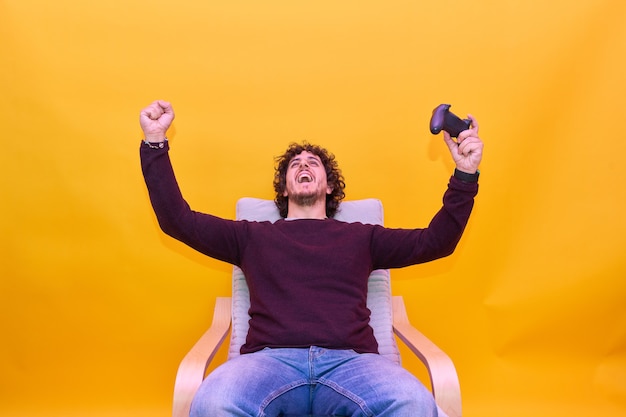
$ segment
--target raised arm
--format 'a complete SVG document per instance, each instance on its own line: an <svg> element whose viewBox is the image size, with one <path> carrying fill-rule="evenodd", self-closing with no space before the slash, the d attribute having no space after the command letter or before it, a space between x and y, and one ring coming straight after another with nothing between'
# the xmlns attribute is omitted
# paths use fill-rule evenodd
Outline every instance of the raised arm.
<svg viewBox="0 0 626 417"><path fill-rule="evenodd" d="M453 140L448 132L444 131L444 140L449 149L456 166L443 198L443 205L426 228L409 230L376 228L372 247L376 268L390 268L401 267L429 261L450 255L455 249L461 237L469 219L474 203L474 198L478 191L478 168L482 158L483 142L478 136L478 124L475 118L470 115L471 124L470 128L460 133L457 137L457 141Z"/></svg>
<svg viewBox="0 0 626 417"><path fill-rule="evenodd" d="M174 112L170 103L163 101L156 101L140 111L140 124L145 136L140 148L140 153L142 170L152 205L161 229L170 236L211 257L231 263L237 264L239 260L238 232L245 226L231 220L227 220L192 210L183 197L175 177L169 156L169 144L166 140L166 133L174 118Z"/></svg>

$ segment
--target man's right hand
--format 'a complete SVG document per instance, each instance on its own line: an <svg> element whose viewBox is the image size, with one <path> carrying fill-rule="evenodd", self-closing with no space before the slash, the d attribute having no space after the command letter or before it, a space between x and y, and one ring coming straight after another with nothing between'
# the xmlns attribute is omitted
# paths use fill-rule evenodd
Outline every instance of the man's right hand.
<svg viewBox="0 0 626 417"><path fill-rule="evenodd" d="M163 142L166 137L166 133L175 117L173 109L170 103L162 100L157 100L145 108L140 113L140 125L144 133L145 140L149 142Z"/></svg>

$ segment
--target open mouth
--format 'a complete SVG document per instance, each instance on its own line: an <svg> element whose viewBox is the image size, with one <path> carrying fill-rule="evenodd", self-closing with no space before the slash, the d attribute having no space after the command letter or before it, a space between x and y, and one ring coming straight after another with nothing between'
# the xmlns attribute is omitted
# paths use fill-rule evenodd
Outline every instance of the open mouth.
<svg viewBox="0 0 626 417"><path fill-rule="evenodd" d="M303 172L298 175L297 180L298 183L308 183L313 181L312 175L307 172Z"/></svg>

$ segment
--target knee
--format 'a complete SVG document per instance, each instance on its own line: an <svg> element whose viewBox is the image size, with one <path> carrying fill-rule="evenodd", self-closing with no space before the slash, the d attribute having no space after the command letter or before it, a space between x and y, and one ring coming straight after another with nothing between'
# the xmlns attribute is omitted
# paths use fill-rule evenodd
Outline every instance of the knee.
<svg viewBox="0 0 626 417"><path fill-rule="evenodd" d="M220 392L219 385L216 387L207 387L207 385L203 383L200 388L196 393L191 404L190 417L204 417L225 415L224 412L228 408L225 404L227 397Z"/></svg>
<svg viewBox="0 0 626 417"><path fill-rule="evenodd" d="M238 404L237 399L245 398L245 396L237 392L237 384L230 384L228 380L216 380L210 376L202 382L192 401L190 412L190 417L205 417L235 415L237 412L241 412L240 408L242 404Z"/></svg>
<svg viewBox="0 0 626 417"><path fill-rule="evenodd" d="M418 379L411 383L405 383L398 386L393 399L393 404L391 407L398 410L402 410L399 415L433 417L437 417L437 406L433 395Z"/></svg>

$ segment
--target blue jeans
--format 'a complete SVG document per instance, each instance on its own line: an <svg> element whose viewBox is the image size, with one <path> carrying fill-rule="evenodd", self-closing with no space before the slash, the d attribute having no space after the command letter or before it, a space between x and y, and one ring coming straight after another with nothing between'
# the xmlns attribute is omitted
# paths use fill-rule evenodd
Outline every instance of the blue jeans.
<svg viewBox="0 0 626 417"><path fill-rule="evenodd" d="M350 416L437 417L437 411L433 396L418 379L400 366L377 354L358 354L351 350L333 350L316 347L299 349L295 348L265 349L261 351L236 357L217 368L202 383L192 403L190 417L248 416L259 417L292 416Z"/></svg>

